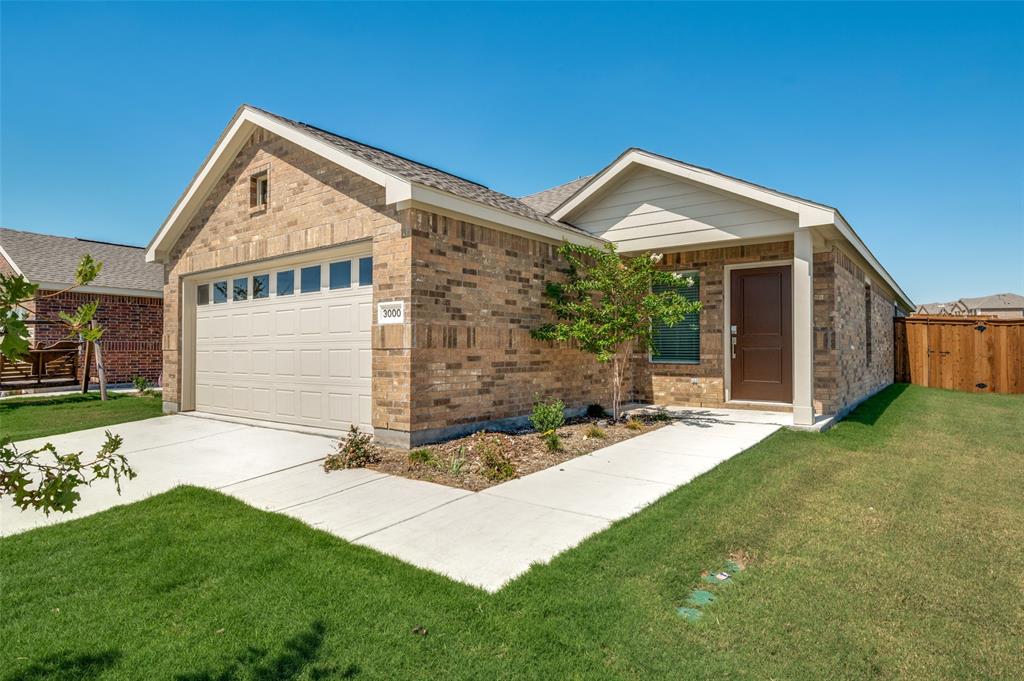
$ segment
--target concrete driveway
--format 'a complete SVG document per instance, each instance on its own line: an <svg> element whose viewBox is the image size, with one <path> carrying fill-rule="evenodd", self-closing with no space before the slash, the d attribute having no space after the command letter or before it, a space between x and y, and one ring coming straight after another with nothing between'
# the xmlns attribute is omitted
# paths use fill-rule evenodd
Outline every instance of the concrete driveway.
<svg viewBox="0 0 1024 681"><path fill-rule="evenodd" d="M146 420L110 427L125 438L124 450L139 477L124 484L119 497L108 484L98 484L82 491L82 502L73 514L48 516L4 507L0 521L0 533L8 534L85 515L160 493L180 484L202 485L234 496L255 507L292 516L316 528L492 592L536 564L545 562L620 519L624 518L773 433L787 416L728 410L676 410L679 420L661 429L477 493L360 469L324 473L319 462L331 449L331 438L180 415ZM46 438L62 449L95 450L104 437L102 428Z"/></svg>

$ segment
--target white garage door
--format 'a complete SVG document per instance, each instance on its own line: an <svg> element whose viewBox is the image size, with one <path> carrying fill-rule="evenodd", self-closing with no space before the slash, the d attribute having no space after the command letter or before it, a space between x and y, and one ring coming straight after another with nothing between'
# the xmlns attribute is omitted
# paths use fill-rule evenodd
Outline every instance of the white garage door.
<svg viewBox="0 0 1024 681"><path fill-rule="evenodd" d="M280 268L270 268L202 279L196 285L195 404L197 411L342 430L354 423L365 432L372 432L371 384L372 258L364 254Z"/></svg>

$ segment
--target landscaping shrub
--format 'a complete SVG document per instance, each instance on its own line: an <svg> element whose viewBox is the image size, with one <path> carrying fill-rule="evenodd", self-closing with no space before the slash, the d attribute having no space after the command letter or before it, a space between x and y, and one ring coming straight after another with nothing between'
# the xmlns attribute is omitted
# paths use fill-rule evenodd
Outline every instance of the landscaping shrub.
<svg viewBox="0 0 1024 681"><path fill-rule="evenodd" d="M461 475L466 462L465 451L465 447L461 446L458 452L450 455L446 461L442 462L435 460L435 464L445 472L454 477L458 477Z"/></svg>
<svg viewBox="0 0 1024 681"><path fill-rule="evenodd" d="M339 440L336 452L326 457L322 467L326 471L355 468L360 468L372 463L379 463L381 456L373 442L371 436L365 433L361 433L356 425L352 425L346 438Z"/></svg>
<svg viewBox="0 0 1024 681"><path fill-rule="evenodd" d="M586 416L590 418L602 418L606 416L606 411L601 405L597 404L589 404L586 411Z"/></svg>
<svg viewBox="0 0 1024 681"><path fill-rule="evenodd" d="M435 463L435 457L429 448L421 448L409 452L408 457L409 463L415 465L430 465Z"/></svg>
<svg viewBox="0 0 1024 681"><path fill-rule="evenodd" d="M480 437L474 445L474 452L479 460L480 472L482 476L493 482L500 482L514 478L518 474L515 466L501 448L501 441L497 437L484 435Z"/></svg>
<svg viewBox="0 0 1024 681"><path fill-rule="evenodd" d="M602 439L607 436L606 432L601 428L596 425L592 425L587 428L586 433L587 438L593 438Z"/></svg>
<svg viewBox="0 0 1024 681"><path fill-rule="evenodd" d="M561 447L561 440L557 433L557 429L565 423L564 411L565 407L561 400L555 399L547 402L539 400L534 404L530 419L534 428L544 439L550 451L558 451Z"/></svg>
<svg viewBox="0 0 1024 681"><path fill-rule="evenodd" d="M147 395L150 391L151 383L145 376L133 376L131 380L133 386L140 395Z"/></svg>
<svg viewBox="0 0 1024 681"><path fill-rule="evenodd" d="M629 430L634 431L639 431L643 429L644 425L637 417L631 417L626 420L625 425Z"/></svg>

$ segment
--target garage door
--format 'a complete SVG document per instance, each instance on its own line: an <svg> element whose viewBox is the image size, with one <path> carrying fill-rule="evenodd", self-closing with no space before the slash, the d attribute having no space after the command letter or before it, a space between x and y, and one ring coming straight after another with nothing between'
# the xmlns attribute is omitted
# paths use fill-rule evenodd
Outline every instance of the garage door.
<svg viewBox="0 0 1024 681"><path fill-rule="evenodd" d="M195 401L197 411L342 430L354 423L366 432L372 432L371 383L372 258L359 254L325 261L206 277L196 284Z"/></svg>

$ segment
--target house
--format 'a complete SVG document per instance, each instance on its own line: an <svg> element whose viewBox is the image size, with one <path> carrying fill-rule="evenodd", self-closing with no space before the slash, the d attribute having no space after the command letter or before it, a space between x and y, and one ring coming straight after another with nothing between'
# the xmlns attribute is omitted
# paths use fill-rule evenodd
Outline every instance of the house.
<svg viewBox="0 0 1024 681"><path fill-rule="evenodd" d="M337 430L356 424L390 445L414 446L523 417L537 396L557 396L574 408L609 401L608 369L573 349L531 339L530 331L551 317L543 298L544 282L560 275L557 248L562 241L599 246L613 240L625 254L658 251L664 267L695 275L690 294L705 303L697 323L658 330L658 356L636 358L627 392L632 399L672 405L739 406L792 412L796 424L813 424L818 417L838 415L893 380L893 314L914 309L908 297L835 208L638 149L630 149L594 175L519 200L447 172L248 105L241 106L149 245L147 260L165 265L164 399L167 412L191 410Z"/></svg>
<svg viewBox="0 0 1024 681"><path fill-rule="evenodd" d="M72 312L85 302L100 301L95 319L105 328L101 343L107 381L112 384L129 382L138 374L156 383L160 378L162 367L161 341L163 329L163 266L147 262L144 248L0 228L0 272L23 275L30 282L40 286L35 299L29 306L36 312L28 318L56 319L60 312ZM74 283L78 264L86 253L104 264L101 273L92 284L67 291ZM43 348L65 339L65 328L58 324L35 324L30 327L33 346Z"/></svg>
<svg viewBox="0 0 1024 681"><path fill-rule="evenodd" d="M961 298L955 301L947 303L934 303L918 305L914 314L923 315L983 316L1012 319L1017 318L1024 318L1024 296L1012 293L1002 293L987 296L972 298Z"/></svg>

